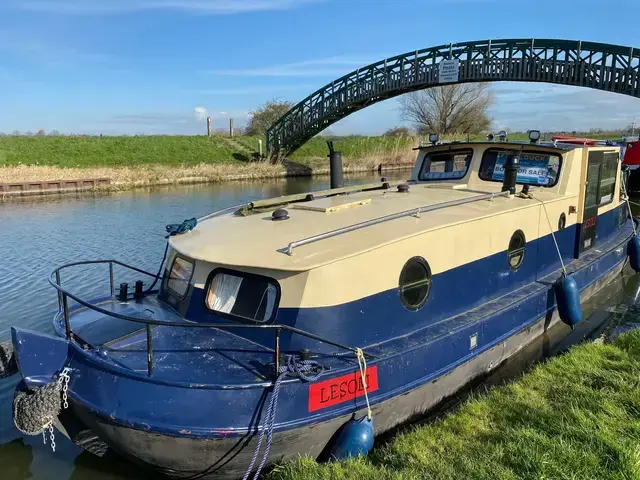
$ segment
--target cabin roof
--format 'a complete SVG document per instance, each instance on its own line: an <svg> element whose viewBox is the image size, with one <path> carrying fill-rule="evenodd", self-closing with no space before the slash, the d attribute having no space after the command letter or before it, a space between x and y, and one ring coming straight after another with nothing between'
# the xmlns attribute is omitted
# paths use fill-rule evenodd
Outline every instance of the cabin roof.
<svg viewBox="0 0 640 480"><path fill-rule="evenodd" d="M416 150L427 150L433 148L439 148L448 146L457 147L467 145L477 146L481 145L485 145L493 147L515 147L519 149L523 147L536 148L542 147L555 150L559 152L565 152L573 150L577 148L583 148L583 145L558 142L542 142L535 144L523 141L510 141L506 142L494 141L493 142L487 141L454 141L432 145L421 145L413 149Z"/></svg>
<svg viewBox="0 0 640 480"><path fill-rule="evenodd" d="M275 206L247 216L230 213L217 217L205 219L191 232L170 239L171 247L185 256L221 265L274 270L305 271L324 265L448 225L466 222L503 212L527 207L529 200L499 197L490 202L485 200L424 213L418 217L408 216L370 226L295 248L292 255L287 254L287 247L292 242L400 212L445 202L473 197L483 193L498 193L501 189L501 183L487 182L483 191L467 188L463 185L411 184L409 193L398 192L396 188L389 190L372 190L286 205L289 216L286 220L272 221L272 212L279 208Z"/></svg>

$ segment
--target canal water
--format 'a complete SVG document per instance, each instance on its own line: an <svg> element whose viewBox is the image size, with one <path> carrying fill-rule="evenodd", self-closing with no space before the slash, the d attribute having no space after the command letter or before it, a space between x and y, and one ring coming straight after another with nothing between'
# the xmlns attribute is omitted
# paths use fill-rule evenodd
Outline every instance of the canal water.
<svg viewBox="0 0 640 480"><path fill-rule="evenodd" d="M167 187L103 194L85 194L38 198L14 199L0 204L0 341L9 340L9 326L14 325L46 333L54 333L51 324L52 316L57 309L57 298L46 280L53 269L63 264L90 259L117 259L156 272L164 250L164 226L169 223L178 223L187 218L203 216L216 210L253 200L328 188L328 179L304 179ZM118 458L104 460L83 452L60 434L56 435L56 452L42 442L42 437L24 437L14 428L11 413L13 393L18 379L14 377L0 381L0 479L15 480L29 479L44 480L86 480L150 478L149 474ZM601 292L587 309L591 314L584 327L562 344L532 346L543 350L528 358L551 355L588 336L598 335L601 325L633 322L640 317L637 303L640 284L638 278L626 272ZM108 286L106 272L83 268L63 280L71 283L71 290L85 295L102 294ZM379 181L378 175L347 176L346 183L351 184ZM386 177L394 180L407 178L408 172L400 172ZM520 371L527 365L510 362L511 371Z"/></svg>

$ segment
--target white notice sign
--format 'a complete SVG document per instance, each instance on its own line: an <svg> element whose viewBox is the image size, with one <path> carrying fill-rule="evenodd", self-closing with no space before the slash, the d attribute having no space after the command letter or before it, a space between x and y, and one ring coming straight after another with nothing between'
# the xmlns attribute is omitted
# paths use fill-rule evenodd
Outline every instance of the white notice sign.
<svg viewBox="0 0 640 480"><path fill-rule="evenodd" d="M444 59L439 64L439 83L453 83L458 82L459 78L459 59Z"/></svg>

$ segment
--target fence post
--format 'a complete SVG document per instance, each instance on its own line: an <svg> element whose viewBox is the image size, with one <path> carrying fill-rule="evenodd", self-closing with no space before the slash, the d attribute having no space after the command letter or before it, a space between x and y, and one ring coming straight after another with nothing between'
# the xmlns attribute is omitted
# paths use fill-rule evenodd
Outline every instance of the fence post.
<svg viewBox="0 0 640 480"><path fill-rule="evenodd" d="M233 137L234 135L234 122L233 118L230 118L229 123L229 127L230 137Z"/></svg>
<svg viewBox="0 0 640 480"><path fill-rule="evenodd" d="M207 117L207 133L208 137L211 137L212 135L212 119L211 117Z"/></svg>
<svg viewBox="0 0 640 480"><path fill-rule="evenodd" d="M259 155L261 159L263 155L263 143L261 139L258 140L259 146Z"/></svg>

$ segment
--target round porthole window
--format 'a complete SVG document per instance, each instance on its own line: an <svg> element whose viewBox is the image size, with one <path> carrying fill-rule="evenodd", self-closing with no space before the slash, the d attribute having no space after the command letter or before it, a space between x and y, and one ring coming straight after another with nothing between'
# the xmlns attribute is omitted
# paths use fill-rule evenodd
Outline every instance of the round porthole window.
<svg viewBox="0 0 640 480"><path fill-rule="evenodd" d="M524 259L526 244L525 235L521 230L517 230L512 236L509 243L508 254L508 259L509 265L512 270L517 270L522 264Z"/></svg>
<svg viewBox="0 0 640 480"><path fill-rule="evenodd" d="M431 287L431 270L426 260L421 257L412 257L404 266L400 274L399 287L399 292L402 303L408 310L417 311L425 304L429 296Z"/></svg>
<svg viewBox="0 0 640 480"><path fill-rule="evenodd" d="M566 224L566 216L564 212L560 215L558 223L558 229L561 233L565 228Z"/></svg>

